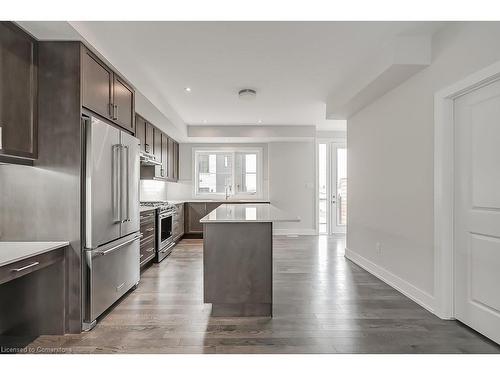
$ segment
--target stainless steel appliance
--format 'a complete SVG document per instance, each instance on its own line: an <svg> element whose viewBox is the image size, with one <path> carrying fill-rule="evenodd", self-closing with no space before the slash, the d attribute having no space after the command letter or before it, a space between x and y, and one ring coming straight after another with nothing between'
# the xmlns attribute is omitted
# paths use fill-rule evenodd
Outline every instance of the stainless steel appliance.
<svg viewBox="0 0 500 375"><path fill-rule="evenodd" d="M175 244L173 240L173 217L176 211L176 206L165 201L156 201L152 202L141 202L142 205L156 208L156 213L157 217L156 221L157 229L157 236L156 247L157 251L155 261L160 262L170 254Z"/></svg>
<svg viewBox="0 0 500 375"><path fill-rule="evenodd" d="M175 244L173 241L173 216L176 209L174 205L168 205L164 206L161 206L158 211L158 245L157 247L158 251L156 259L157 263L161 261L171 253L172 249Z"/></svg>
<svg viewBox="0 0 500 375"><path fill-rule="evenodd" d="M129 290L139 283L139 243L140 239L139 198L139 140L127 133L93 116L83 116L82 120L85 137L84 158L84 209L83 218L85 238L83 253L85 259L83 272L84 302L84 330L91 329L100 315Z"/></svg>

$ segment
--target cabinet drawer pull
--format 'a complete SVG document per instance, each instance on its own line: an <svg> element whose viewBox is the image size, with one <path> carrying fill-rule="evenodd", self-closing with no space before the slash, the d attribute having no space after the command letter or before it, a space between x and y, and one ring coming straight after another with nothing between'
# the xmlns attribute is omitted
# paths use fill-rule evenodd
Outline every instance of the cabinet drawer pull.
<svg viewBox="0 0 500 375"><path fill-rule="evenodd" d="M153 241L155 237L154 235L155 234L144 237L143 238L140 243L141 246L143 246L143 245Z"/></svg>
<svg viewBox="0 0 500 375"><path fill-rule="evenodd" d="M154 250L154 248L152 247L144 251L147 252L153 252Z"/></svg>
<svg viewBox="0 0 500 375"><path fill-rule="evenodd" d="M149 228L144 231L148 232L154 231L154 228Z"/></svg>
<svg viewBox="0 0 500 375"><path fill-rule="evenodd" d="M33 267L40 264L38 263L40 262L35 262L33 263L28 265L20 268L12 269L12 271L16 272L20 272L29 268Z"/></svg>

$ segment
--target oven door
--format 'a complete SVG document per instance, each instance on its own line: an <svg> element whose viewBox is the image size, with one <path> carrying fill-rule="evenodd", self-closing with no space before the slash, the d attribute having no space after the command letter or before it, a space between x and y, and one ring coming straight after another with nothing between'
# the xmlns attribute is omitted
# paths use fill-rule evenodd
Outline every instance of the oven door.
<svg viewBox="0 0 500 375"><path fill-rule="evenodd" d="M165 213L159 215L159 220L158 243L158 251L159 251L172 242L173 218L172 213Z"/></svg>

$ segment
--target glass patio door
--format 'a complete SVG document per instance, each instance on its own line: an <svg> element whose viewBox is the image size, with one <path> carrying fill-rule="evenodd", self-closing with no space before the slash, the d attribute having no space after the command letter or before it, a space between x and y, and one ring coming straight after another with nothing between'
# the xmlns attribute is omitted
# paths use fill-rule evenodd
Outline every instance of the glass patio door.
<svg viewBox="0 0 500 375"><path fill-rule="evenodd" d="M330 141L320 141L318 144L318 228L319 234L325 234L329 235L337 233L345 233L347 221L347 152L345 143Z"/></svg>

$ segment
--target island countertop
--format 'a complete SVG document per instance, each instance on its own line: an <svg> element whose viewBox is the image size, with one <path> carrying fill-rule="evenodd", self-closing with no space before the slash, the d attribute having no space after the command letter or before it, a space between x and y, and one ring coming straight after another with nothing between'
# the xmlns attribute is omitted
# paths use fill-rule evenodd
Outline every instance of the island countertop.
<svg viewBox="0 0 500 375"><path fill-rule="evenodd" d="M59 248L69 245L69 242L20 242L0 242L0 267L12 263Z"/></svg>
<svg viewBox="0 0 500 375"><path fill-rule="evenodd" d="M200 220L201 223L241 223L252 222L256 223L277 222L300 222L300 217L292 215L270 204L262 203L246 203L244 204L223 204L211 212Z"/></svg>

